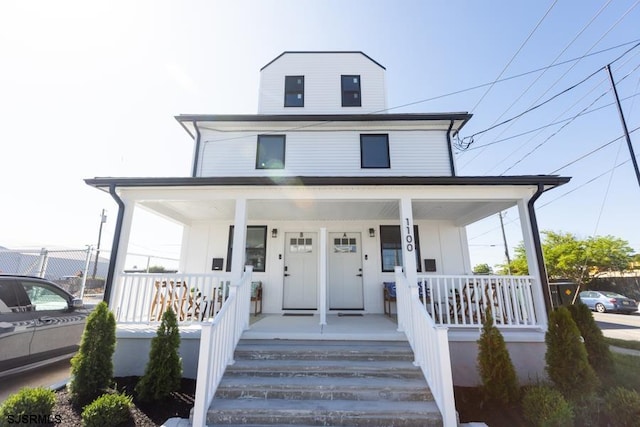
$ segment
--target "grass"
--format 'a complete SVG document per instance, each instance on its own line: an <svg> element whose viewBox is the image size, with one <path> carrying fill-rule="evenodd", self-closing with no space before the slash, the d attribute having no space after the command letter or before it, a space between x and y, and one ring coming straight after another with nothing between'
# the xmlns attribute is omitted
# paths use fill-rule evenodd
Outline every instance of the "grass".
<svg viewBox="0 0 640 427"><path fill-rule="evenodd" d="M634 341L618 339L605 337L605 341L610 345L618 347L636 350L640 350L640 341Z"/></svg>
<svg viewBox="0 0 640 427"><path fill-rule="evenodd" d="M640 392L640 357L636 356L617 353L612 353L614 361L614 371L608 378L602 378L603 388L607 389L620 386Z"/></svg>

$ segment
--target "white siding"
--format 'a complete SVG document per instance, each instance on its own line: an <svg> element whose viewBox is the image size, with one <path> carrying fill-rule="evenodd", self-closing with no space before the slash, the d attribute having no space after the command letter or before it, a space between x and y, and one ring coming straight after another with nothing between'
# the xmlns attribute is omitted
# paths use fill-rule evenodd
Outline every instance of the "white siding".
<svg viewBox="0 0 640 427"><path fill-rule="evenodd" d="M360 53L333 53L312 52L308 53L287 53L276 60L261 71L261 75L258 114L352 114L369 113L386 109L386 94L384 69ZM341 75L361 75L362 107L341 107ZM304 107L284 107L284 86L285 76L303 75L305 79Z"/></svg>
<svg viewBox="0 0 640 427"><path fill-rule="evenodd" d="M226 132L204 131L202 138L202 153L198 176L233 176L451 176L449 156L445 131L388 131L391 168L387 169L361 169L360 164L360 131L331 131L323 132L303 131L286 133L285 169L260 170L255 168L257 139L258 132ZM365 133L387 133L383 131L368 131Z"/></svg>

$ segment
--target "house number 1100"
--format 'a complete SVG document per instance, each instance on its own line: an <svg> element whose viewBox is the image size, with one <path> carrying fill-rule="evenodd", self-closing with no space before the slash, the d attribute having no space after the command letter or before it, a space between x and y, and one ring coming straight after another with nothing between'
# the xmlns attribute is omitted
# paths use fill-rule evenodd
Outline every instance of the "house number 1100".
<svg viewBox="0 0 640 427"><path fill-rule="evenodd" d="M406 238L406 247L407 251L412 252L414 248L413 243L413 237L411 231L410 223L408 218L405 218L406 224L406 230L407 234L405 240Z"/></svg>

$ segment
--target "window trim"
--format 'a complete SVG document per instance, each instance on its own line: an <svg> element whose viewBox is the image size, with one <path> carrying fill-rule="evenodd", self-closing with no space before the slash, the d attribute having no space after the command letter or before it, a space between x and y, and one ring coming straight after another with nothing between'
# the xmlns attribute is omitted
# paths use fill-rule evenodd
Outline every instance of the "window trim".
<svg viewBox="0 0 640 427"><path fill-rule="evenodd" d="M396 228L399 236L398 240L399 248L395 248L402 254L402 233L399 225L379 225L380 247L380 252L381 272L393 272L393 269L386 269L385 271L383 252L383 237L386 233L383 232L383 229L388 228L386 229ZM417 272L422 272L420 249L419 229L417 224L414 224L414 230L415 250L416 258Z"/></svg>
<svg viewBox="0 0 640 427"><path fill-rule="evenodd" d="M391 169L390 162L390 155L389 134L360 134L360 149L361 169ZM386 141L386 166L365 166L364 148L365 142L366 137L385 137Z"/></svg>
<svg viewBox="0 0 640 427"><path fill-rule="evenodd" d="M285 169L286 144L286 135L276 134L257 134L256 151L256 155L255 168L260 170L279 169ZM282 151L281 155L282 159L282 167L278 167L260 166L260 152L261 138L268 137L270 138L277 137L281 138L282 142Z"/></svg>
<svg viewBox="0 0 640 427"><path fill-rule="evenodd" d="M263 266L261 269L257 269L255 265L253 272L266 272L267 254L267 233L268 225L247 225L247 236L249 229L262 229L264 238L263 248L264 258ZM227 256L226 271L229 272L231 271L233 248L233 243L234 225L229 225L229 236L227 250ZM248 258L247 255L247 251L255 248L248 248L245 242L245 265L251 265L247 263Z"/></svg>
<svg viewBox="0 0 640 427"><path fill-rule="evenodd" d="M361 79L361 75L341 75L341 103L342 107L362 107L362 96ZM358 98L357 99L357 104L351 104L350 102L345 104L345 100L350 99L354 98L345 98L346 93L352 93L356 92L352 90L347 91L345 88L345 79L358 77L358 78L357 89Z"/></svg>
<svg viewBox="0 0 640 427"><path fill-rule="evenodd" d="M305 75L294 75L292 76L285 76L284 95L284 107L289 108L297 108L304 107L305 91ZM298 79L298 78L302 79L302 91L294 90L287 90L287 80L290 79ZM302 96L302 101L301 105L288 105L287 98L287 94L298 94L299 92Z"/></svg>

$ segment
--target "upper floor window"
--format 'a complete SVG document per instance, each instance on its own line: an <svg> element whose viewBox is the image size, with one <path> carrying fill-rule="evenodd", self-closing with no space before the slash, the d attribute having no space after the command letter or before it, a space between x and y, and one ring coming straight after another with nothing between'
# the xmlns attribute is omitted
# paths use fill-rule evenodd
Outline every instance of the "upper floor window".
<svg viewBox="0 0 640 427"><path fill-rule="evenodd" d="M341 82L342 106L345 107L357 106L361 106L361 96L360 75L341 75Z"/></svg>
<svg viewBox="0 0 640 427"><path fill-rule="evenodd" d="M361 156L361 168L390 168L389 147L388 134L360 134Z"/></svg>
<svg viewBox="0 0 640 427"><path fill-rule="evenodd" d="M285 76L285 94L284 107L304 107L304 76Z"/></svg>
<svg viewBox="0 0 640 427"><path fill-rule="evenodd" d="M258 135L256 158L256 169L283 169L285 164L285 135Z"/></svg>

